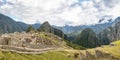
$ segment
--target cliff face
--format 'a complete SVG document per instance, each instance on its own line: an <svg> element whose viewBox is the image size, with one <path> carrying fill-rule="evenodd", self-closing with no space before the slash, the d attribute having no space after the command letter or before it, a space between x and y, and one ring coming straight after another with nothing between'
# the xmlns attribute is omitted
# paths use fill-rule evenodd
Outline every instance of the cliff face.
<svg viewBox="0 0 120 60"><path fill-rule="evenodd" d="M42 32L51 33L63 38L66 39L67 36L60 30L52 27L48 22L44 22L38 30L38 31Z"/></svg>
<svg viewBox="0 0 120 60"><path fill-rule="evenodd" d="M109 43L120 39L120 22L116 23L115 25L104 30L98 35L100 40L101 40L102 44L109 44Z"/></svg>
<svg viewBox="0 0 120 60"><path fill-rule="evenodd" d="M97 37L95 33L92 29L88 28L86 28L86 29L81 32L81 33L77 38L77 43L82 46L85 47L91 48L95 47L100 46L100 42Z"/></svg>

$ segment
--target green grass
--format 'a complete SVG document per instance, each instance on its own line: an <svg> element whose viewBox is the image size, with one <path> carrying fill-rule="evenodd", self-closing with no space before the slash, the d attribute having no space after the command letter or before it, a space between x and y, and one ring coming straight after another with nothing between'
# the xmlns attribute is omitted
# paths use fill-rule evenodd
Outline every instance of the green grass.
<svg viewBox="0 0 120 60"><path fill-rule="evenodd" d="M59 38L54 35L50 33L49 33L42 32L37 35L40 36L42 39L50 41L53 43L54 43L54 45L61 47L65 47L66 46L66 42L62 41L64 39L59 40L61 39L57 39Z"/></svg>
<svg viewBox="0 0 120 60"><path fill-rule="evenodd" d="M109 51L111 51L109 52L118 58L120 58L120 40L119 40L114 42L111 44L115 44L115 46L111 47Z"/></svg>
<svg viewBox="0 0 120 60"><path fill-rule="evenodd" d="M28 54L22 54L11 52L1 52L0 50L0 60L78 60L81 58L79 57L76 59L74 57L74 53L77 53L75 52L79 53L79 52L83 53L83 55L87 54L85 52L86 50L78 50L64 49L66 50L56 51L58 50L51 51L44 53L36 55ZM117 42L113 42L112 44L116 44L117 45L110 47L112 46L108 45L104 46L104 48L102 47L98 47L97 49L104 53L108 52L110 54L113 56L117 57L115 58L120 58L120 53L119 55L120 50L119 52L120 48L120 41L115 41ZM95 53L95 49L97 48L93 49L95 48L91 49L87 49L87 52L88 51L92 54L94 55ZM107 58L97 58L94 60L110 60ZM69 54L71 57L68 57ZM88 59L90 60L92 58Z"/></svg>
<svg viewBox="0 0 120 60"><path fill-rule="evenodd" d="M49 52L48 52L37 55L31 55L25 54L21 54L10 52L0 52L0 60L74 60L74 59L67 56L67 52L61 51L56 51L52 52L53 51Z"/></svg>
<svg viewBox="0 0 120 60"><path fill-rule="evenodd" d="M120 40L116 41L111 44L115 44L120 45Z"/></svg>
<svg viewBox="0 0 120 60"><path fill-rule="evenodd" d="M106 52L117 58L120 58L120 40L116 41L110 44L114 44L114 46L108 45L104 46L104 48L100 48L102 47L98 48L104 53L105 52L106 54Z"/></svg>

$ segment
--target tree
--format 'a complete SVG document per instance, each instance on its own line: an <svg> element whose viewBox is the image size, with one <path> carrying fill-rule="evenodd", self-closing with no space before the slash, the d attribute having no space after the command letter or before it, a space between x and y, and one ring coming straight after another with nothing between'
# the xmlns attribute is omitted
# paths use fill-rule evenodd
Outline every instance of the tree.
<svg viewBox="0 0 120 60"><path fill-rule="evenodd" d="M35 32L36 31L31 25L27 28L26 32Z"/></svg>

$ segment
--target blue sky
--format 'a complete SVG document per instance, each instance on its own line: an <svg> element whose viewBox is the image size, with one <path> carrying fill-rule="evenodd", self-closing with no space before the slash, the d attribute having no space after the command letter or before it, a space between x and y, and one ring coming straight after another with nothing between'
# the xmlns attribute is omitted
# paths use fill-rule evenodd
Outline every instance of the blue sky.
<svg viewBox="0 0 120 60"><path fill-rule="evenodd" d="M33 24L37 22L38 23L43 23L45 21L50 21L48 22L52 25L63 26L67 24L67 25L71 25L74 26L88 24L86 25L96 24L100 21L99 20L103 18L103 16L106 20L103 22L107 22L107 19L110 19L112 16L112 18L116 18L116 17L120 16L120 0L0 0L0 13L2 13L8 15L18 21L21 21L29 24ZM105 17L108 16L110 17Z"/></svg>

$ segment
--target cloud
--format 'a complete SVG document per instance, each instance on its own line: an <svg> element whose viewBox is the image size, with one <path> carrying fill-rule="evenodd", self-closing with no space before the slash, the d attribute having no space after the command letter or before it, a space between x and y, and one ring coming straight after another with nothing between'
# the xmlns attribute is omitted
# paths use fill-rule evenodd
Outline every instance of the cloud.
<svg viewBox="0 0 120 60"><path fill-rule="evenodd" d="M115 17L116 17L120 16L120 4L116 5L115 7L111 8L110 13L112 15Z"/></svg>
<svg viewBox="0 0 120 60"><path fill-rule="evenodd" d="M120 16L120 12L119 14L120 8L120 0L28 0L30 1L26 0L0 0L0 13L1 13L11 16L18 21L22 21L26 23L32 24L38 22L43 23L45 21L49 21L51 25L55 25L60 26L66 25L66 24L74 26L78 25L91 24L96 24L100 21L98 20L102 18L105 16L110 16L115 17Z"/></svg>

